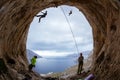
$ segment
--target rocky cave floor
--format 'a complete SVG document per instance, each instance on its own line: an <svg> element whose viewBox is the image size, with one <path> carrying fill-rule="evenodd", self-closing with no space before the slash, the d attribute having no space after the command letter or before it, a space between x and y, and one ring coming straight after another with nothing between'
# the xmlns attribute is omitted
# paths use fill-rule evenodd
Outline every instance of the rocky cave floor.
<svg viewBox="0 0 120 80"><path fill-rule="evenodd" d="M78 75L77 74L75 75L70 76L66 78L54 77L41 77L41 80L82 80L86 79L84 78L88 76L89 72L84 72Z"/></svg>

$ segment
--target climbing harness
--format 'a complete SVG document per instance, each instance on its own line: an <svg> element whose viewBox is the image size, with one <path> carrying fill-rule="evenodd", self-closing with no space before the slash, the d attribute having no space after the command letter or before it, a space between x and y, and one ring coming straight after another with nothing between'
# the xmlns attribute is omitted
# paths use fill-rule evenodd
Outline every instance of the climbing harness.
<svg viewBox="0 0 120 80"><path fill-rule="evenodd" d="M61 6L60 8L63 13L65 17L69 27L72 34L73 40L74 40L77 52L79 55L79 51L76 39L75 38L74 33L73 33L71 25L65 13L63 8Z"/></svg>

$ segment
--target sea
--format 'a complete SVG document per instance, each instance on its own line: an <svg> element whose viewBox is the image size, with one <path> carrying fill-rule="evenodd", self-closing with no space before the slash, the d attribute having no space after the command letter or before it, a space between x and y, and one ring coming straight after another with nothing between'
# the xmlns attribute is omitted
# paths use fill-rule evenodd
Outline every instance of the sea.
<svg viewBox="0 0 120 80"><path fill-rule="evenodd" d="M71 58L65 57L49 57L45 58L38 58L37 61L35 68L33 70L38 73L41 74L54 73L58 72L62 72L67 69L77 64L77 60L78 59L74 58L69 57Z"/></svg>

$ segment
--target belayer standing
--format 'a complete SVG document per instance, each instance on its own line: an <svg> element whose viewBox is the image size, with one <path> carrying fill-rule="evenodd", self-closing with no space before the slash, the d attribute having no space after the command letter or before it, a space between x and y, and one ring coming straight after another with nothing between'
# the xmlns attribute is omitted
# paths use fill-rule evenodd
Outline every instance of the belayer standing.
<svg viewBox="0 0 120 80"><path fill-rule="evenodd" d="M78 65L78 69L77 74L81 74L81 72L83 68L83 62L84 58L81 52L80 55L78 59L79 64Z"/></svg>
<svg viewBox="0 0 120 80"><path fill-rule="evenodd" d="M42 15L36 15L36 17L39 17L39 23L41 20L41 18L45 18L47 14L47 11L43 12L40 12L44 14Z"/></svg>
<svg viewBox="0 0 120 80"><path fill-rule="evenodd" d="M31 60L31 64L29 66L29 71L32 71L32 68L35 67L37 56L34 56Z"/></svg>

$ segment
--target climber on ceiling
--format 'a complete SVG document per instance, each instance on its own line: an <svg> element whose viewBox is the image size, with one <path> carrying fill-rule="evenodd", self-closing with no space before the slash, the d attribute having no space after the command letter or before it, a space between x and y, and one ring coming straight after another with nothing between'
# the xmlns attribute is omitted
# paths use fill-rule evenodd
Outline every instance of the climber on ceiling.
<svg viewBox="0 0 120 80"><path fill-rule="evenodd" d="M69 17L72 13L72 10L70 10L69 15Z"/></svg>
<svg viewBox="0 0 120 80"><path fill-rule="evenodd" d="M39 23L41 20L41 18L45 18L47 14L47 11L43 12L40 12L44 14L40 15L36 15L36 17L39 17Z"/></svg>

